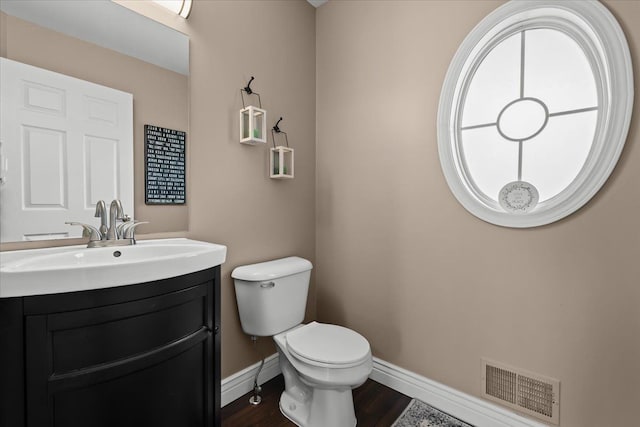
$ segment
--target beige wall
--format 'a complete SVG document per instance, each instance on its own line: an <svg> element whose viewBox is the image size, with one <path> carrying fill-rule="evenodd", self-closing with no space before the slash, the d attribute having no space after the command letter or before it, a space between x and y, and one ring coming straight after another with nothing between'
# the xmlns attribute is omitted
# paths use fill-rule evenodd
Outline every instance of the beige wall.
<svg viewBox="0 0 640 427"><path fill-rule="evenodd" d="M315 10L305 1L232 1L196 1L188 22L188 33L191 38L191 135L190 142L191 177L189 186L190 220L190 237L228 245L227 261L222 268L222 372L224 377L243 369L258 360L248 337L241 330L230 272L237 266L296 254L315 262ZM268 146L247 146L239 143L239 111L242 107L240 92L252 75L256 77L251 87L261 95L262 105L267 111L267 125L270 129L281 115L285 119L279 124L288 134L290 145L295 149L295 178L291 180L273 180L268 177ZM261 348L267 355L275 352L271 338L261 339ZM315 297L312 288L308 302L307 316L315 318Z"/></svg>
<svg viewBox="0 0 640 427"><path fill-rule="evenodd" d="M188 106L189 98L188 77L113 51L33 24L0 12L0 54L7 58L132 93L134 100L134 163L135 167L134 188L135 218L151 222L139 227L139 234L184 231L188 230L188 205L162 206L146 206L144 200L144 124L151 124L187 132L187 145L190 140ZM13 243L0 245L2 250L80 243L79 238L71 241L60 241Z"/></svg>
<svg viewBox="0 0 640 427"><path fill-rule="evenodd" d="M296 254L311 259L315 265L307 315L318 320L344 324L363 333L370 341L376 356L475 396L480 392L480 357L486 357L561 379L561 426L588 427L632 425L640 395L640 286L640 227L636 216L640 208L640 133L636 119L616 171L598 195L577 213L552 225L519 231L492 226L470 215L453 199L440 170L435 137L436 109L442 81L456 48L473 26L502 1L331 1L316 11L304 1L230 1L196 1L189 21L166 22L191 36L191 51L188 200L190 237L228 245L228 257L222 271L223 378L259 360L240 328L230 272L238 265ZM280 115L296 155L296 178L290 182L267 179L267 147L251 147L238 144L237 117L241 105L240 90L252 75L257 77L252 87L261 94L270 127ZM640 69L640 2L606 1L628 36L636 70ZM269 339L261 339L261 350L268 354L274 351ZM160 222L172 221L170 211L162 211Z"/></svg>
<svg viewBox="0 0 640 427"><path fill-rule="evenodd" d="M636 88L635 118L620 162L604 188L583 209L562 221L540 228L520 230L497 227L475 218L456 202L444 179L438 159L436 136L437 103L447 67L461 41L479 21L503 2L499 1L331 1L317 10L317 195L316 260L317 312L319 320L344 324L364 334L371 343L375 356L477 397L480 391L481 356L561 379L561 426L566 427L591 427L636 425L640 390L640 228L637 215L640 210L640 151L639 94ZM636 72L636 84L640 84L640 1L605 1L622 25L630 44Z"/></svg>

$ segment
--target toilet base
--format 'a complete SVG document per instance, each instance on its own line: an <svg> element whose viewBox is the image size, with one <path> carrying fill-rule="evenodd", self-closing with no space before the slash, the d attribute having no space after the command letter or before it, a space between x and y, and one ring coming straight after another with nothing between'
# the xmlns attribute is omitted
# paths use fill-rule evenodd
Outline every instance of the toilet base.
<svg viewBox="0 0 640 427"><path fill-rule="evenodd" d="M313 389L313 397L302 402L296 399L290 394L286 390L282 393L279 404L280 410L283 415L299 427L355 427L357 423L354 411L352 392L350 388L345 390L327 389L317 389Z"/></svg>
<svg viewBox="0 0 640 427"><path fill-rule="evenodd" d="M353 402L352 389L364 383L373 368L369 351L369 358L359 365L342 368L329 368L306 364L297 360L287 351L286 335L292 330L273 336L279 355L279 364L284 378L285 388L280 398L279 405L282 414L299 427L354 427L357 423Z"/></svg>

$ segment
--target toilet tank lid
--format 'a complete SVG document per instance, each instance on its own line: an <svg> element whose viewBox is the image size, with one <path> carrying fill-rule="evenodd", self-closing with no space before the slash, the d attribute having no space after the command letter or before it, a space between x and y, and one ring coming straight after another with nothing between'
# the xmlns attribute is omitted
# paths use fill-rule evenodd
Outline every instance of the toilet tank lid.
<svg viewBox="0 0 640 427"><path fill-rule="evenodd" d="M311 270L313 266L311 262L303 258L297 257L289 257L265 262L242 266L235 268L232 273L232 278L248 281L258 281L271 280Z"/></svg>

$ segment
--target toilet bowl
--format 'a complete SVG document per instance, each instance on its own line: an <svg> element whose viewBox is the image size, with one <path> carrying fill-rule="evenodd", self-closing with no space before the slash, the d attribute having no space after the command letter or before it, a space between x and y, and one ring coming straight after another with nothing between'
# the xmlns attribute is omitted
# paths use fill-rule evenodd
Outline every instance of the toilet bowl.
<svg viewBox="0 0 640 427"><path fill-rule="evenodd" d="M372 370L372 357L369 343L362 335L345 327L317 322L303 323L312 264L308 261L297 256L238 267L232 272L241 324L244 332L252 336L272 336L278 350L280 367L286 384L280 399L280 411L299 427L352 427L357 424L353 404L352 389L363 384Z"/></svg>
<svg viewBox="0 0 640 427"><path fill-rule="evenodd" d="M369 344L366 339L356 332L341 326L312 322L306 325L301 325L274 336L279 355L280 365L285 381L285 390L280 397L280 410L288 418L297 425L305 427L353 427L357 424L354 410L351 390L363 384L372 370L372 359Z"/></svg>

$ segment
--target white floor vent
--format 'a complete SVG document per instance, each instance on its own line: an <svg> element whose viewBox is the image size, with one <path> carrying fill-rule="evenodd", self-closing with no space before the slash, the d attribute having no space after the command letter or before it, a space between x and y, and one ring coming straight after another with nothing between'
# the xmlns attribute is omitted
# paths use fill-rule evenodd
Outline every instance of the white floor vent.
<svg viewBox="0 0 640 427"><path fill-rule="evenodd" d="M542 420L555 424L559 424L559 380L529 372L486 359L482 359L482 396L488 399L502 404Z"/></svg>

